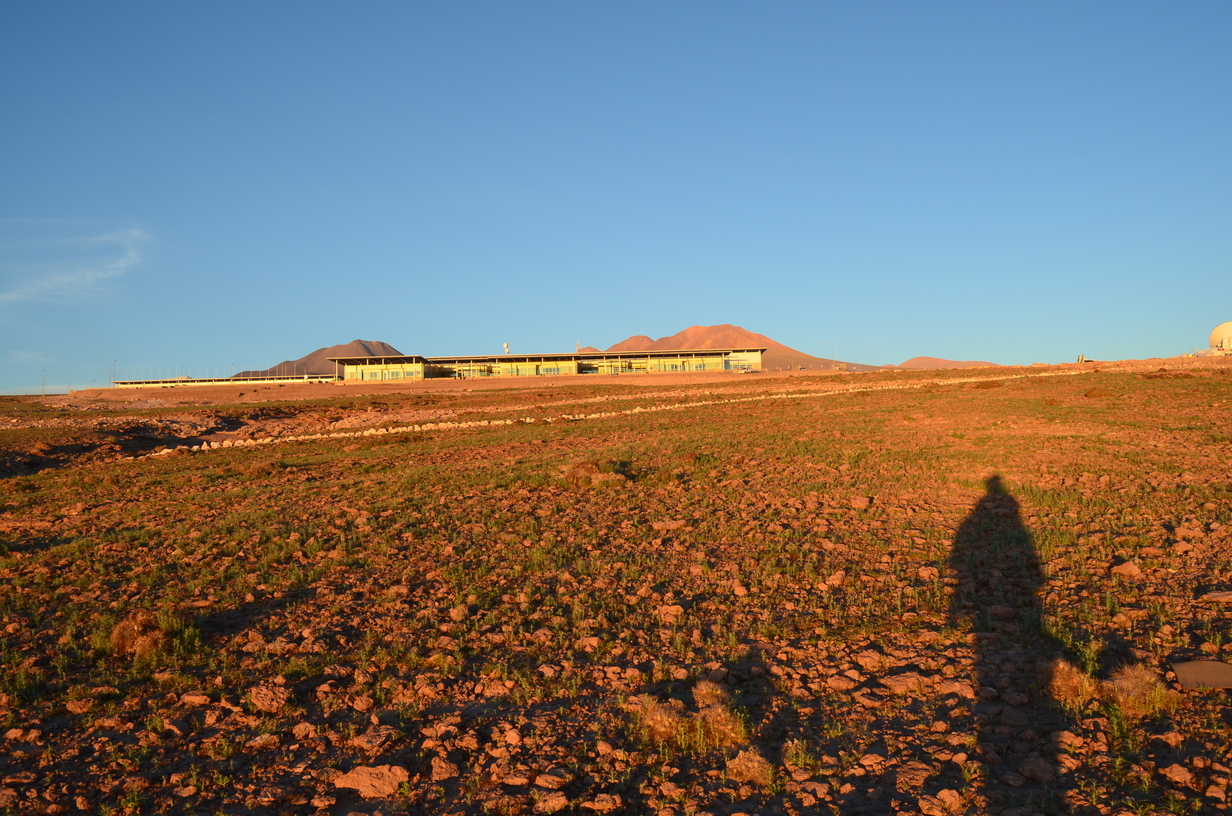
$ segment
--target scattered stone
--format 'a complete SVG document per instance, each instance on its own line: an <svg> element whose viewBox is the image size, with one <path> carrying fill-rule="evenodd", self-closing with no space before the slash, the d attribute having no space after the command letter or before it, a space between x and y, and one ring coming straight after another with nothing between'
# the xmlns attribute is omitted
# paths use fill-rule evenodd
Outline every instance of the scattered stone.
<svg viewBox="0 0 1232 816"><path fill-rule="evenodd" d="M920 810L925 816L949 816L960 812L962 797L957 791L950 789L944 789L935 796L928 796L920 797L917 803Z"/></svg>
<svg viewBox="0 0 1232 816"><path fill-rule="evenodd" d="M652 528L657 531L668 531L680 529L686 526L687 523L683 520L670 520L651 523Z"/></svg>
<svg viewBox="0 0 1232 816"><path fill-rule="evenodd" d="M1192 773L1182 765L1175 763L1159 770L1160 775L1177 785L1184 786L1188 786L1192 785L1194 778Z"/></svg>
<svg viewBox="0 0 1232 816"><path fill-rule="evenodd" d="M1112 567L1110 571L1112 575L1118 576L1128 580L1132 580L1137 578L1143 573L1135 562L1131 561L1128 561Z"/></svg>
<svg viewBox="0 0 1232 816"><path fill-rule="evenodd" d="M261 750L279 747L281 743L280 738L275 734L261 734L248 741L246 747L256 750Z"/></svg>
<svg viewBox="0 0 1232 816"><path fill-rule="evenodd" d="M572 776L562 769L554 768L538 775L534 780L534 784L539 787L554 790L559 790L572 781Z"/></svg>
<svg viewBox="0 0 1232 816"><path fill-rule="evenodd" d="M1024 778L1042 783L1049 784L1056 781L1056 772L1051 763L1041 757L1035 756L1030 756L1019 766L1019 772Z"/></svg>
<svg viewBox="0 0 1232 816"><path fill-rule="evenodd" d="M379 766L361 766L334 779L334 787L355 790L364 798L387 798L395 795L401 785L409 780L409 774L406 768L399 765L383 765Z"/></svg>
<svg viewBox="0 0 1232 816"><path fill-rule="evenodd" d="M1082 747L1085 741L1083 737L1077 735L1072 732L1063 730L1063 731L1054 732L1051 737L1052 743L1058 750L1065 751L1070 751Z"/></svg>
<svg viewBox="0 0 1232 816"><path fill-rule="evenodd" d="M388 726L373 726L364 733L351 738L350 745L370 754L378 754L388 745L398 738L402 734L398 729Z"/></svg>
<svg viewBox="0 0 1232 816"><path fill-rule="evenodd" d="M975 688L968 682L952 681L941 681L936 686L936 692L942 696L959 696L973 701L978 697Z"/></svg>
<svg viewBox="0 0 1232 816"><path fill-rule="evenodd" d="M682 606L678 605L661 605L656 610L656 614L662 622L668 625L673 625L677 623L684 614L684 610Z"/></svg>
<svg viewBox="0 0 1232 816"><path fill-rule="evenodd" d="M835 675L827 678L826 685L831 689L838 692L845 692L854 689L858 684L851 679L843 675Z"/></svg>
<svg viewBox="0 0 1232 816"><path fill-rule="evenodd" d="M994 605L989 608L989 614L995 619L1004 621L1015 620L1018 616L1018 611L1010 607L1002 605Z"/></svg>
<svg viewBox="0 0 1232 816"><path fill-rule="evenodd" d="M274 685L260 685L252 688L249 693L249 698L255 708L266 713L277 713L287 702L292 694L286 687Z"/></svg>
<svg viewBox="0 0 1232 816"><path fill-rule="evenodd" d="M879 682L893 694L904 695L919 691L923 685L923 679L918 673L911 672L907 673L883 677Z"/></svg>
<svg viewBox="0 0 1232 816"><path fill-rule="evenodd" d="M922 789L925 782L934 773L934 768L923 762L909 762L895 769L895 784L897 789L902 792L907 793Z"/></svg>
<svg viewBox="0 0 1232 816"><path fill-rule="evenodd" d="M1006 725L1018 728L1024 728L1030 725L1031 719L1026 712L1011 706L1004 706L998 716L1001 722Z"/></svg>
<svg viewBox="0 0 1232 816"><path fill-rule="evenodd" d="M1184 736L1177 731L1171 731L1163 734L1154 736L1151 741L1157 741L1162 743L1170 748L1179 748L1184 741Z"/></svg>
<svg viewBox="0 0 1232 816"><path fill-rule="evenodd" d="M594 811L598 813L606 813L620 809L623 805L623 801L620 795L616 794L598 794L592 800L581 803L581 808Z"/></svg>
<svg viewBox="0 0 1232 816"><path fill-rule="evenodd" d="M1232 591L1215 591L1213 592L1208 592L1201 596L1200 600L1212 602L1232 602Z"/></svg>
<svg viewBox="0 0 1232 816"><path fill-rule="evenodd" d="M459 769L457 765L441 757L437 756L431 760L431 775L432 781L437 782L455 778L459 775Z"/></svg>
<svg viewBox="0 0 1232 816"><path fill-rule="evenodd" d="M881 668L885 661L885 656L879 652L872 650L865 650L855 656L855 662L861 666L866 671L875 671Z"/></svg>
<svg viewBox="0 0 1232 816"><path fill-rule="evenodd" d="M564 809L568 806L568 799L566 795L558 790L545 794L535 803L533 812L547 814L554 813Z"/></svg>

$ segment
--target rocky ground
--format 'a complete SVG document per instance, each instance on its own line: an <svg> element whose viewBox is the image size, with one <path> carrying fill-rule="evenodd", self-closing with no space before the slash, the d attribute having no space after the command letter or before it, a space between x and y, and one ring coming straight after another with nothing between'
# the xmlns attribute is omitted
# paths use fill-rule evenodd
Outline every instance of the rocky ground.
<svg viewBox="0 0 1232 816"><path fill-rule="evenodd" d="M1223 810L1231 773L1232 733L1226 692L1181 690L1169 668L1177 660L1227 658L1232 645L1219 591L1232 589L1232 480L1229 469L1232 370L1213 361L1184 368L1138 365L776 378L741 377L694 386L577 382L499 390L352 394L336 387L284 402L110 406L97 398L0 402L0 578L0 807L18 813L925 813L1199 813Z"/></svg>

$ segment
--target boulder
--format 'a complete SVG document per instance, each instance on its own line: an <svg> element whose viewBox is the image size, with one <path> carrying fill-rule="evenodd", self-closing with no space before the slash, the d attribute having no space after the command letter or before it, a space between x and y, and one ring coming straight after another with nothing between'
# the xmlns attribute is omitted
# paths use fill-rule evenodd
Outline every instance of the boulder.
<svg viewBox="0 0 1232 816"><path fill-rule="evenodd" d="M334 779L335 788L355 789L363 798L389 798L396 794L400 786L409 780L409 774L406 768L399 765L382 765L380 766L361 766Z"/></svg>

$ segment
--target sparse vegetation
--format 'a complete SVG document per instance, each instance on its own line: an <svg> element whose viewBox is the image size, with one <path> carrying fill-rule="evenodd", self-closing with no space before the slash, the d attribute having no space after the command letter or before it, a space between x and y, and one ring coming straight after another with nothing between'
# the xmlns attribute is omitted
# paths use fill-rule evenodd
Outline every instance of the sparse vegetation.
<svg viewBox="0 0 1232 816"><path fill-rule="evenodd" d="M27 798L71 812L310 812L347 805L361 795L333 779L356 768L396 767L381 809L440 813L773 811L791 813L880 811L1199 812L1226 793L1232 737L1225 694L1179 691L1167 671L1173 659L1229 659L1228 618L1203 594L1232 588L1232 490L1222 418L1232 378L1196 367L1186 377L1037 370L740 378L688 387L579 380L552 387L351 396L342 387L296 403L58 410L32 399L0 400L7 478L0 478L0 720L5 783L0 786L0 810ZM287 440L131 460L196 437ZM94 445L76 425L102 419L118 450Z"/></svg>

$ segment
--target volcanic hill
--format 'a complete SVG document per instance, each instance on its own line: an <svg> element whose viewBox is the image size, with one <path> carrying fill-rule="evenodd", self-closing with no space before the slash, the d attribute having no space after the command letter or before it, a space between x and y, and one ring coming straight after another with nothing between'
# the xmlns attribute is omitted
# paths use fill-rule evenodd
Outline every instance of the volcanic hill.
<svg viewBox="0 0 1232 816"><path fill-rule="evenodd" d="M612 346L606 351L641 351L687 349L746 348L766 348L763 358L763 367L768 370L799 368L828 370L844 364L849 371L874 371L879 367L861 364L837 362L829 359L815 357L777 342L770 338L730 324L723 324L714 326L693 326L674 335L654 340L644 335L634 336Z"/></svg>
<svg viewBox="0 0 1232 816"><path fill-rule="evenodd" d="M379 341L367 341L357 339L348 343L319 349L297 360L287 360L265 370L240 372L233 377L240 378L260 376L296 375L303 374L330 375L335 373L335 364L329 358L350 357L401 356L400 352L390 345Z"/></svg>

